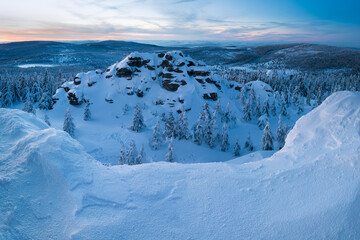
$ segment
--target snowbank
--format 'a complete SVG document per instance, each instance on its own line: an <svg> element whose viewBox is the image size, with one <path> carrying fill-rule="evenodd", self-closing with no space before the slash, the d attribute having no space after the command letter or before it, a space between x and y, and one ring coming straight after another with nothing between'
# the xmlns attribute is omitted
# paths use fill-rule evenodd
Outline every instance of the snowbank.
<svg viewBox="0 0 360 240"><path fill-rule="evenodd" d="M340 92L331 96L319 107L299 120L288 136L285 147L269 158L242 164L237 163L175 164L162 162L131 166L104 167L87 154L79 144L64 132L49 128L41 121L29 114L14 110L0 109L0 192L1 196L0 239L199 239L334 239L338 238L359 239L360 199L360 93Z"/></svg>

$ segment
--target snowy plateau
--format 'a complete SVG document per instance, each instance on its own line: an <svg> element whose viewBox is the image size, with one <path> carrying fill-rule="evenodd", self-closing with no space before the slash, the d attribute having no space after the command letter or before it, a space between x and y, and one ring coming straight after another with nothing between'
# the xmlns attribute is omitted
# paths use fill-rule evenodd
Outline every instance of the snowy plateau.
<svg viewBox="0 0 360 240"><path fill-rule="evenodd" d="M36 114L19 110L24 104L15 104L13 108L0 108L0 234L0 239L360 239L360 93L356 91L339 91L330 95L317 107L315 99L309 99L310 105L300 106L289 104L281 121L290 128L283 148L277 140L270 151L261 150L265 129L276 131L278 118L284 111L284 98L268 84L259 80L242 83L228 81L211 71L203 62L191 59L178 50L165 53L133 53L104 71L98 70L78 74L74 80L63 83L52 98L55 103L48 111L37 109ZM118 164L122 145L127 149L135 142L138 149L143 146L142 164ZM171 114L178 119L186 113L188 133L180 140L182 124L175 125L177 137L169 139L165 129ZM228 132L228 146L224 149L224 137L197 138L198 126L204 126L207 120L218 133ZM76 126L68 133L62 130L66 111ZM154 148L154 130L158 125L161 130L159 144ZM232 147L239 140L239 157L234 157ZM254 149L244 148L249 133ZM92 117L84 121L84 108L90 109ZM173 162L168 162L170 145L174 153ZM244 110L255 106L248 120ZM134 114L140 111L142 116L134 125ZM51 127L43 120L46 112Z"/></svg>

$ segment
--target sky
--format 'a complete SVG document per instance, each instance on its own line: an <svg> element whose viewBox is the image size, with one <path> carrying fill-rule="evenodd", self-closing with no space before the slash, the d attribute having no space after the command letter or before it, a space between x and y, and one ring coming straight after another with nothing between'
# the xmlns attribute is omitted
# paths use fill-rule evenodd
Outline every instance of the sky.
<svg viewBox="0 0 360 240"><path fill-rule="evenodd" d="M354 0L190 0L10 0L0 0L0 42L39 40L71 41L76 40L183 40L262 42L313 42L356 47L360 47L360 0Z"/></svg>

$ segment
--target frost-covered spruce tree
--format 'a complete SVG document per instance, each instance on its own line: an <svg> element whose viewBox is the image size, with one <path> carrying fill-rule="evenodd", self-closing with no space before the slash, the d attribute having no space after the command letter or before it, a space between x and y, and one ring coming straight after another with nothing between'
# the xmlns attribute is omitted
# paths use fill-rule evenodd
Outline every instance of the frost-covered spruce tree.
<svg viewBox="0 0 360 240"><path fill-rule="evenodd" d="M271 112L272 116L276 116L277 112L276 106L276 102L275 99L274 99L271 105Z"/></svg>
<svg viewBox="0 0 360 240"><path fill-rule="evenodd" d="M153 133L151 142L151 146L154 150L158 150L160 148L162 141L161 132L160 123L160 119L158 116L156 124L153 130Z"/></svg>
<svg viewBox="0 0 360 240"><path fill-rule="evenodd" d="M40 100L42 96L42 91L44 90L42 90L38 81L39 80L35 80L33 84L31 89L31 93L33 98L33 101L36 102L40 101Z"/></svg>
<svg viewBox="0 0 360 240"><path fill-rule="evenodd" d="M175 120L172 112L170 112L168 117L167 117L165 121L164 132L163 134L165 139L170 139L170 138L175 136Z"/></svg>
<svg viewBox="0 0 360 240"><path fill-rule="evenodd" d="M119 159L119 165L123 165L127 163L125 153L125 148L124 143L121 148Z"/></svg>
<svg viewBox="0 0 360 240"><path fill-rule="evenodd" d="M178 136L179 140L183 139L187 139L189 138L189 134L187 118L186 111L183 105L182 108L180 116L178 123Z"/></svg>
<svg viewBox="0 0 360 240"><path fill-rule="evenodd" d="M145 156L144 150L144 146L142 144L140 150L140 151L138 155L135 160L135 163L138 164L142 164L143 161Z"/></svg>
<svg viewBox="0 0 360 240"><path fill-rule="evenodd" d="M210 146L211 136L212 132L211 134L211 128L210 123L211 125L211 120L210 120L208 115L206 114L204 115L203 128L203 138L205 143Z"/></svg>
<svg viewBox="0 0 360 240"><path fill-rule="evenodd" d="M221 145L221 151L225 151L224 152L228 150L230 145L229 143L229 139L228 130L226 122L224 122L222 130Z"/></svg>
<svg viewBox="0 0 360 240"><path fill-rule="evenodd" d="M262 139L262 150L273 150L273 136L271 132L270 125L269 127L269 122L268 122L264 129Z"/></svg>
<svg viewBox="0 0 360 240"><path fill-rule="evenodd" d="M216 100L218 101L216 102L214 110L218 111L216 112L219 113L221 115L222 115L222 111L221 104L220 100Z"/></svg>
<svg viewBox="0 0 360 240"><path fill-rule="evenodd" d="M70 136L74 137L75 127L75 123L74 125L72 117L71 115L70 110L71 109L67 108L64 121L63 126L63 130L69 134Z"/></svg>
<svg viewBox="0 0 360 240"><path fill-rule="evenodd" d="M136 163L136 159L138 155L135 142L132 140L130 143L130 145L126 155L126 158L129 165L135 165Z"/></svg>
<svg viewBox="0 0 360 240"><path fill-rule="evenodd" d="M133 122L131 129L131 130L136 132L140 132L145 126L144 122L143 117L140 106L138 103L135 108Z"/></svg>
<svg viewBox="0 0 360 240"><path fill-rule="evenodd" d="M33 103L29 100L27 100L24 104L23 108L22 110L26 112L33 113L35 116L36 112L36 111Z"/></svg>
<svg viewBox="0 0 360 240"><path fill-rule="evenodd" d="M214 110L210 125L210 129L209 144L210 148L213 148L217 145L219 137L219 134L217 120L217 112L218 111Z"/></svg>
<svg viewBox="0 0 360 240"><path fill-rule="evenodd" d="M260 118L261 114L260 107L261 109L260 102L260 97L258 97L257 100L256 106L254 111L253 112L254 114L253 115L258 118L259 116Z"/></svg>
<svg viewBox="0 0 360 240"><path fill-rule="evenodd" d="M175 162L175 158L174 151L173 142L174 138L172 137L171 136L168 147L168 151L165 157L166 157L166 161L169 162Z"/></svg>
<svg viewBox="0 0 360 240"><path fill-rule="evenodd" d="M230 107L230 103L227 103L227 105L225 111L223 115L223 122L229 123L231 119Z"/></svg>
<svg viewBox="0 0 360 240"><path fill-rule="evenodd" d="M284 129L282 122L281 115L281 113L279 116L277 132L277 140L279 145L279 149L281 149L285 144L286 133L286 129Z"/></svg>
<svg viewBox="0 0 360 240"><path fill-rule="evenodd" d="M287 108L284 100L283 102L282 100L281 104L281 108L280 112L283 116L287 116Z"/></svg>
<svg viewBox="0 0 360 240"><path fill-rule="evenodd" d="M262 114L266 114L266 116L269 116L269 108L270 110L269 100L267 97L266 100L264 102L262 109Z"/></svg>
<svg viewBox="0 0 360 240"><path fill-rule="evenodd" d="M51 124L48 116L46 112L44 114L44 119L45 123L49 126L51 126Z"/></svg>
<svg viewBox="0 0 360 240"><path fill-rule="evenodd" d="M266 115L265 114L263 115L259 118L258 119L257 124L259 128L260 129L264 129L264 128L269 120L268 119Z"/></svg>
<svg viewBox="0 0 360 240"><path fill-rule="evenodd" d="M6 83L6 87L5 90L2 95L2 106L9 106L13 104L14 95L12 90L11 87L9 79Z"/></svg>
<svg viewBox="0 0 360 240"><path fill-rule="evenodd" d="M87 121L91 119L90 102L89 99L87 102L86 100L86 104L84 110L83 118L86 122Z"/></svg>
<svg viewBox="0 0 360 240"><path fill-rule="evenodd" d="M254 148L253 145L251 138L250 132L249 131L246 142L245 143L244 148L250 151L253 151Z"/></svg>
<svg viewBox="0 0 360 240"><path fill-rule="evenodd" d="M48 110L52 109L53 107L53 101L51 96L49 92L44 92L42 95L41 99L40 99L38 107L41 109Z"/></svg>
<svg viewBox="0 0 360 240"><path fill-rule="evenodd" d="M127 104L125 104L123 108L123 115L126 115L129 110L129 105Z"/></svg>
<svg viewBox="0 0 360 240"><path fill-rule="evenodd" d="M250 121L251 119L250 103L248 102L246 102L243 110L243 119L246 121Z"/></svg>
<svg viewBox="0 0 360 240"><path fill-rule="evenodd" d="M203 129L202 123L203 121L203 115L202 111L199 115L196 125L195 125L193 137L195 143L199 145L203 144L202 143L204 134Z"/></svg>
<svg viewBox="0 0 360 240"><path fill-rule="evenodd" d="M237 139L234 145L234 154L233 152L234 156L240 156L240 150L241 148L239 144L239 140Z"/></svg>

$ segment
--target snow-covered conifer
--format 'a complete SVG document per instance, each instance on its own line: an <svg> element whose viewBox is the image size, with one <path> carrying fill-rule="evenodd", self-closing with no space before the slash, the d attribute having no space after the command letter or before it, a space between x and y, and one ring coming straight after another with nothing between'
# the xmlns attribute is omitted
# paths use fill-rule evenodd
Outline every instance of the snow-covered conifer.
<svg viewBox="0 0 360 240"><path fill-rule="evenodd" d="M130 143L130 145L126 155L126 158L129 165L135 165L136 163L136 159L138 155L135 142L134 141L133 139Z"/></svg>
<svg viewBox="0 0 360 240"><path fill-rule="evenodd" d="M203 121L203 114L202 111L199 115L196 125L195 125L193 137L194 137L194 142L199 145L203 144L202 143L204 134L203 129L202 123Z"/></svg>
<svg viewBox="0 0 360 240"><path fill-rule="evenodd" d="M145 157L144 148L144 147L145 146L141 145L140 151L138 155L135 160L136 164L142 164L143 161Z"/></svg>
<svg viewBox="0 0 360 240"><path fill-rule="evenodd" d="M125 147L126 146L122 145L119 158L119 165L122 165L126 164L125 148Z"/></svg>
<svg viewBox="0 0 360 240"><path fill-rule="evenodd" d="M33 113L35 116L36 112L36 111L33 103L29 100L27 100L24 104L23 108L22 110L26 112Z"/></svg>
<svg viewBox="0 0 360 240"><path fill-rule="evenodd" d="M183 139L188 139L189 135L188 125L186 112L184 106L183 106L181 111L180 118L178 122L178 137L180 140Z"/></svg>
<svg viewBox="0 0 360 240"><path fill-rule="evenodd" d="M89 99L88 101L87 99L86 104L84 110L83 118L86 122L87 121L91 119L90 102Z"/></svg>
<svg viewBox="0 0 360 240"><path fill-rule="evenodd" d="M164 132L163 134L165 139L170 139L170 138L175 136L175 120L172 112L171 111L166 119L164 128Z"/></svg>
<svg viewBox="0 0 360 240"><path fill-rule="evenodd" d="M237 139L234 145L234 154L233 152L234 156L240 156L240 151L241 147L240 147L238 139Z"/></svg>
<svg viewBox="0 0 360 240"><path fill-rule="evenodd" d="M221 147L221 151L225 151L224 152L228 150L230 145L229 143L229 139L228 130L226 122L224 122L222 130Z"/></svg>
<svg viewBox="0 0 360 240"><path fill-rule="evenodd" d="M218 111L214 110L210 125L209 140L209 145L212 149L213 148L217 145L219 137L219 134L217 120L217 112Z"/></svg>
<svg viewBox="0 0 360 240"><path fill-rule="evenodd" d="M41 99L39 100L39 104L38 106L40 109L49 110L53 108L53 101L51 96L49 92L44 92L42 95Z"/></svg>
<svg viewBox="0 0 360 240"><path fill-rule="evenodd" d="M261 114L260 107L261 109L260 102L260 97L258 97L257 100L256 106L254 111L253 114L254 116L258 118L259 116L260 118Z"/></svg>
<svg viewBox="0 0 360 240"><path fill-rule="evenodd" d="M251 120L250 103L248 102L246 102L243 110L243 118L246 122L247 121Z"/></svg>
<svg viewBox="0 0 360 240"><path fill-rule="evenodd" d="M273 150L273 136L271 132L270 125L269 127L269 122L268 122L264 129L262 139L262 150Z"/></svg>
<svg viewBox="0 0 360 240"><path fill-rule="evenodd" d="M70 111L70 110L71 109L67 108L64 121L63 126L63 130L68 133L69 133L70 136L74 137L75 127L75 123L74 125L72 117Z"/></svg>
<svg viewBox="0 0 360 240"><path fill-rule="evenodd" d="M276 106L276 102L275 99L274 99L271 105L271 112L272 116L276 116L277 112Z"/></svg>
<svg viewBox="0 0 360 240"><path fill-rule="evenodd" d="M175 158L174 151L173 142L174 138L172 137L171 136L168 147L168 151L166 155L166 161L169 162L175 162Z"/></svg>
<svg viewBox="0 0 360 240"><path fill-rule="evenodd" d="M270 110L269 100L267 97L266 100L264 102L262 109L262 114L266 114L266 116L269 116L269 108Z"/></svg>
<svg viewBox="0 0 360 240"><path fill-rule="evenodd" d="M285 142L286 135L286 131L283 126L282 123L281 115L280 113L279 118L277 132L277 140L279 145L279 149L280 149L284 146Z"/></svg>
<svg viewBox="0 0 360 240"><path fill-rule="evenodd" d="M140 106L138 103L135 108L133 122L131 129L131 130L136 132L140 132L145 126L144 122L143 117Z"/></svg>
<svg viewBox="0 0 360 240"><path fill-rule="evenodd" d="M249 131L246 142L245 143L244 148L249 150L252 151L253 151L254 148L253 145L250 134L250 133Z"/></svg>
<svg viewBox="0 0 360 240"><path fill-rule="evenodd" d="M257 124L259 128L260 129L264 129L264 128L268 121L268 119L265 113L263 116L262 114L262 116L258 118Z"/></svg>
<svg viewBox="0 0 360 240"><path fill-rule="evenodd" d="M287 108L284 100L283 102L282 100L281 105L281 110L280 111L283 116L287 116Z"/></svg>
<svg viewBox="0 0 360 240"><path fill-rule="evenodd" d="M151 146L154 150L158 150L160 148L162 141L160 125L160 119L158 116L156 124L153 130L153 133L151 142Z"/></svg>

